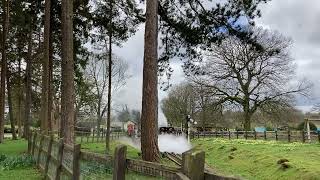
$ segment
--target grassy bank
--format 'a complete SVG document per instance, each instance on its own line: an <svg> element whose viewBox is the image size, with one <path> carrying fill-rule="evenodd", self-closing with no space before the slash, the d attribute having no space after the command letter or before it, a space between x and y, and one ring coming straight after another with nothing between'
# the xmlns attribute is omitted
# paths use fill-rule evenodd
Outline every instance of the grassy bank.
<svg viewBox="0 0 320 180"><path fill-rule="evenodd" d="M212 139L207 138L203 139L197 139L193 141L195 148L202 149L206 152L206 162L220 174L237 176L246 179L302 179L307 180L320 179L320 144L284 143L272 141L236 140L218 139ZM283 162L287 160L289 162Z"/></svg>

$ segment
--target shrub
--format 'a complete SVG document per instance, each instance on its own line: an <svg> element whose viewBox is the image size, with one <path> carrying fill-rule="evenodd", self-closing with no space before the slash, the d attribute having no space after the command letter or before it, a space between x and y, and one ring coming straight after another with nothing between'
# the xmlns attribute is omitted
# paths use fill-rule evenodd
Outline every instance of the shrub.
<svg viewBox="0 0 320 180"><path fill-rule="evenodd" d="M317 127L315 126L316 125L311 122L309 122L311 132L312 131L317 131ZM299 130L304 130L304 127L305 123L303 122L299 124L297 128Z"/></svg>
<svg viewBox="0 0 320 180"><path fill-rule="evenodd" d="M113 169L112 164L106 163L108 164L103 164L95 162L85 162L81 167L81 172L87 176L89 176L91 174L112 174Z"/></svg>
<svg viewBox="0 0 320 180"><path fill-rule="evenodd" d="M266 131L274 131L274 128L273 128L269 126L267 126L266 129Z"/></svg>
<svg viewBox="0 0 320 180"><path fill-rule="evenodd" d="M34 161L32 157L28 155L23 155L15 157L8 157L4 155L1 155L0 158L0 166L2 167L1 169L5 170L9 170L17 168L24 167L32 166L34 163Z"/></svg>
<svg viewBox="0 0 320 180"><path fill-rule="evenodd" d="M0 163L6 159L7 158L6 155L2 154L0 154Z"/></svg>

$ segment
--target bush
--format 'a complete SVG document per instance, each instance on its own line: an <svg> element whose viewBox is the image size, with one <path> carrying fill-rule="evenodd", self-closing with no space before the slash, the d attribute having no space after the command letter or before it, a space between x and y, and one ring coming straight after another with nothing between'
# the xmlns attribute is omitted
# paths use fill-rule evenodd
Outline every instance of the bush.
<svg viewBox="0 0 320 180"><path fill-rule="evenodd" d="M15 157L8 157L4 155L0 155L0 165L1 169L6 170L11 170L16 168L32 166L34 163L34 161L32 157L28 155L23 155Z"/></svg>
<svg viewBox="0 0 320 180"><path fill-rule="evenodd" d="M266 131L274 131L274 128L273 128L269 126L267 126L266 129Z"/></svg>
<svg viewBox="0 0 320 180"><path fill-rule="evenodd" d="M95 162L85 162L81 167L82 174L85 174L86 176L90 176L90 174L112 174L113 170L112 164L103 164Z"/></svg>
<svg viewBox="0 0 320 180"><path fill-rule="evenodd" d="M317 127L315 126L316 125L311 122L309 122L311 132L312 131L317 131ZM304 131L304 127L305 123L303 122L298 125L297 129L302 131L303 129Z"/></svg>
<svg viewBox="0 0 320 180"><path fill-rule="evenodd" d="M6 159L7 157L5 155L1 154L0 155L0 163Z"/></svg>

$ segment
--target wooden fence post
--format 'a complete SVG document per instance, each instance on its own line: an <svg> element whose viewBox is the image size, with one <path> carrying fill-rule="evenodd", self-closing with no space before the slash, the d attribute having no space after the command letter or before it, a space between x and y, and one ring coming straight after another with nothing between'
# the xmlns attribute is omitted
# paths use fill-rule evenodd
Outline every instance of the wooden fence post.
<svg viewBox="0 0 320 180"><path fill-rule="evenodd" d="M305 133L303 129L302 132L302 142L305 143Z"/></svg>
<svg viewBox="0 0 320 180"><path fill-rule="evenodd" d="M221 137L224 138L224 130L222 130L221 133Z"/></svg>
<svg viewBox="0 0 320 180"><path fill-rule="evenodd" d="M238 130L236 130L236 137L238 140L239 137Z"/></svg>
<svg viewBox="0 0 320 180"><path fill-rule="evenodd" d="M245 137L246 141L248 137L247 134L247 130L245 130Z"/></svg>
<svg viewBox="0 0 320 180"><path fill-rule="evenodd" d="M53 141L53 137L51 136L50 136L49 145L46 159L45 168L45 172L44 173L45 177L47 177L48 169L51 158L52 145Z"/></svg>
<svg viewBox="0 0 320 180"><path fill-rule="evenodd" d="M267 140L267 133L268 132L264 131L264 140Z"/></svg>
<svg viewBox="0 0 320 180"><path fill-rule="evenodd" d="M288 128L288 142L292 141L291 140L290 130Z"/></svg>
<svg viewBox="0 0 320 180"><path fill-rule="evenodd" d="M231 140L231 133L229 129L228 134L229 140Z"/></svg>
<svg viewBox="0 0 320 180"><path fill-rule="evenodd" d="M254 138L256 141L257 137L257 133L254 129Z"/></svg>
<svg viewBox="0 0 320 180"><path fill-rule="evenodd" d="M75 146L74 144L73 157L73 180L79 180L80 178L80 156L81 144L76 144Z"/></svg>
<svg viewBox="0 0 320 180"><path fill-rule="evenodd" d="M319 129L317 133L318 135L318 141L320 144L320 133Z"/></svg>
<svg viewBox="0 0 320 180"><path fill-rule="evenodd" d="M58 156L57 158L58 160L56 168L56 175L55 180L60 180L61 173L62 169L62 165L63 151L64 146L63 139L60 139L58 145Z"/></svg>
<svg viewBox="0 0 320 180"><path fill-rule="evenodd" d="M31 155L32 147L32 142L33 144L32 139L32 133L31 131L28 135L28 154Z"/></svg>
<svg viewBox="0 0 320 180"><path fill-rule="evenodd" d="M216 139L218 136L217 129L216 131L215 129L215 133Z"/></svg>
<svg viewBox="0 0 320 180"><path fill-rule="evenodd" d="M190 180L203 180L204 178L204 171L205 159L205 155L204 151L196 151L190 150L182 154L182 171L185 175L189 177Z"/></svg>
<svg viewBox="0 0 320 180"><path fill-rule="evenodd" d="M84 133L81 131L80 135L81 133L81 137L80 141L82 144L83 140L83 137Z"/></svg>
<svg viewBox="0 0 320 180"><path fill-rule="evenodd" d="M277 142L278 140L278 134L276 129L275 131L275 136Z"/></svg>
<svg viewBox="0 0 320 180"><path fill-rule="evenodd" d="M126 157L127 147L124 145L120 145L116 147L114 155L114 163L113 180L125 180L126 164Z"/></svg>
<svg viewBox="0 0 320 180"><path fill-rule="evenodd" d="M44 138L44 135L41 134L39 147L38 148L38 152L37 157L36 164L39 166L41 151L42 153L42 146Z"/></svg>
<svg viewBox="0 0 320 180"><path fill-rule="evenodd" d="M35 132L34 131L33 141L32 145L33 143L32 148L32 155L34 158L35 153L34 150L35 152L35 147L36 143L37 133Z"/></svg>

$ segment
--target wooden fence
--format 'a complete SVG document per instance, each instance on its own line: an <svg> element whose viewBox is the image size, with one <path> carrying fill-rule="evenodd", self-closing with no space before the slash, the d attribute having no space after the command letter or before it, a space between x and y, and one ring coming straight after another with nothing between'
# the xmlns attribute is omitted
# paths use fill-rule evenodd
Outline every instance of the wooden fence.
<svg viewBox="0 0 320 180"><path fill-rule="evenodd" d="M34 158L38 167L43 174L46 179L80 179L80 150L81 146L79 145L69 146L71 145L64 144L62 139L58 140L54 140L54 138L49 136L41 135L37 133L32 133L29 139L29 143L31 152L29 152Z"/></svg>
<svg viewBox="0 0 320 180"><path fill-rule="evenodd" d="M315 131L311 132L309 140L306 131L293 131L287 130L289 131L266 131L262 132L250 131L219 131L197 132L192 132L191 137L194 138L204 138L208 137L235 139L241 139L262 140L273 140L277 141L298 142L319 142L320 144L320 133L319 131Z"/></svg>
<svg viewBox="0 0 320 180"><path fill-rule="evenodd" d="M113 166L113 174L123 171L124 173L130 171L142 174L148 176L158 177L171 180L187 180L189 179L183 172L182 166L176 167L168 166L163 164L148 162L140 160L130 159L126 158L126 150L123 155L118 155L116 150L114 156L83 151L80 144L76 144L72 146L63 143L63 139L56 139L51 136L42 135L33 131L28 139L28 151L34 158L38 167L45 178L50 180L69 179L77 180L82 179L111 179L110 174L97 172L101 174L95 174L95 172L86 173L81 164L91 162L93 162L99 165L106 165L108 164ZM207 172L202 172L205 174L204 179L212 179L212 177L218 177L221 179L229 179L227 178L214 175ZM117 169L120 160L116 157L124 157L123 165L124 169ZM123 179L121 178L114 178L115 179Z"/></svg>
<svg viewBox="0 0 320 180"><path fill-rule="evenodd" d="M166 179L178 179L177 174L177 173L181 171L180 167L173 167L157 163L148 162L140 160L128 159L127 158L126 163L127 169L132 171L146 175L158 177L162 177Z"/></svg>
<svg viewBox="0 0 320 180"><path fill-rule="evenodd" d="M87 142L105 142L106 138L106 132L104 131L102 131L98 134L96 130L94 130L89 132L83 131L75 131L76 137L77 142L82 143ZM127 135L126 134L125 132L113 132L111 133L110 134L110 140L118 139Z"/></svg>

